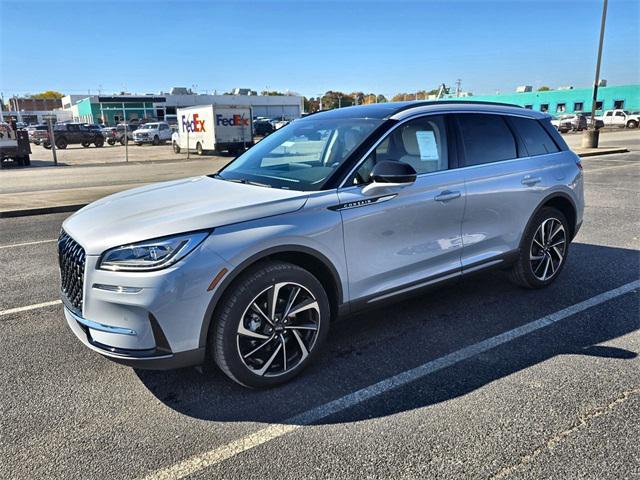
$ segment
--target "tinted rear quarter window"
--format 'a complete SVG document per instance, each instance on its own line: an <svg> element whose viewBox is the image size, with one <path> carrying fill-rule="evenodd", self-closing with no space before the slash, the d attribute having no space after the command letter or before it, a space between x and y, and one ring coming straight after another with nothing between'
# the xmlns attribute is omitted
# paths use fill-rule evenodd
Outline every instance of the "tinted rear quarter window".
<svg viewBox="0 0 640 480"><path fill-rule="evenodd" d="M477 165L517 158L517 152L516 143L512 133L505 121L500 115L480 114L460 114L458 118L458 123L461 133L464 148L465 166Z"/></svg>
<svg viewBox="0 0 640 480"><path fill-rule="evenodd" d="M541 155L558 152L559 149L549 135L538 121L533 119L518 117L510 117L510 120L520 136L527 150L529 156Z"/></svg>

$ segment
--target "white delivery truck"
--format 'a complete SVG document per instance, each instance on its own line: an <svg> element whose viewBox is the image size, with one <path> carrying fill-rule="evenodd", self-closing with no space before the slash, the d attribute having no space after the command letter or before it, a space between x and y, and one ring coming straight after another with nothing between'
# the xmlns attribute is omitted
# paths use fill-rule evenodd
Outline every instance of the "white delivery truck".
<svg viewBox="0 0 640 480"><path fill-rule="evenodd" d="M185 150L194 151L200 155L207 151L226 151L235 155L253 145L252 111L250 107L244 106L233 106L204 105L177 109L178 130L172 135L172 144L175 153Z"/></svg>

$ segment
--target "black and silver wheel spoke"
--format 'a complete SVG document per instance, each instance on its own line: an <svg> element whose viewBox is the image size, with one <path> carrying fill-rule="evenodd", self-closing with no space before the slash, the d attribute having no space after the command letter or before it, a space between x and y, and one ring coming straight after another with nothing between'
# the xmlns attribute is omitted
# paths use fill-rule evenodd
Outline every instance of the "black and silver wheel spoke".
<svg viewBox="0 0 640 480"><path fill-rule="evenodd" d="M533 237L530 249L529 256L532 272L537 279L544 281L548 280L554 276L559 269L564 259L566 247L566 233L562 222L555 218L548 218L542 222L536 231Z"/></svg>
<svg viewBox="0 0 640 480"><path fill-rule="evenodd" d="M239 322L237 332L237 344L238 352L245 366L255 374L263 376L279 376L291 371L307 358L317 339L320 323L320 308L317 300L309 290L301 285L290 282L284 282L275 284L259 293L247 306Z"/></svg>

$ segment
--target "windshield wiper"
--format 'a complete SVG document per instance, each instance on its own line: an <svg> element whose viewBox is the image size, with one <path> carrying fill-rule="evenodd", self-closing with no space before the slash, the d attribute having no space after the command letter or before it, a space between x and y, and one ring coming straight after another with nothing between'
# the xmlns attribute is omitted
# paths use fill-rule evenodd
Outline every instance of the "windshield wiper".
<svg viewBox="0 0 640 480"><path fill-rule="evenodd" d="M249 180L245 178L241 178L235 179L222 177L220 174L217 173L210 176L213 178L215 178L236 183L247 184L264 187L268 188L272 188L272 186L271 185L253 181Z"/></svg>

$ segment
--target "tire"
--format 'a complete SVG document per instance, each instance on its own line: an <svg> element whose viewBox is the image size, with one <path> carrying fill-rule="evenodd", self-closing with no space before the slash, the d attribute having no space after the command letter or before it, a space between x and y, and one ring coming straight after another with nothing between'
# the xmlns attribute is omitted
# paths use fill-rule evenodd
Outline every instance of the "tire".
<svg viewBox="0 0 640 480"><path fill-rule="evenodd" d="M199 141L196 145L196 151L197 155L202 156L204 152L204 151L200 142Z"/></svg>
<svg viewBox="0 0 640 480"><path fill-rule="evenodd" d="M271 261L260 263L242 274L229 286L216 309L208 335L208 355L226 375L239 384L252 388L268 388L287 382L296 376L316 358L326 339L329 327L330 309L327 295L321 283L308 271L290 263ZM275 317L270 312L269 297L276 292ZM297 310L302 306L308 306L293 316L283 317L287 311ZM260 310L252 308L255 303ZM274 320L266 321L267 316Z"/></svg>
<svg viewBox="0 0 640 480"><path fill-rule="evenodd" d="M87 148L90 146L90 142L83 142L81 143L82 147Z"/></svg>
<svg viewBox="0 0 640 480"><path fill-rule="evenodd" d="M106 141L108 142L107 143L111 146L115 145L116 141L115 139L110 139Z"/></svg>
<svg viewBox="0 0 640 480"><path fill-rule="evenodd" d="M160 144L160 140L158 136L157 135L155 136L154 137L152 142L154 146L155 144L156 146Z"/></svg>
<svg viewBox="0 0 640 480"><path fill-rule="evenodd" d="M104 139L102 138L97 138L94 143L95 147L100 148L104 146Z"/></svg>
<svg viewBox="0 0 640 480"><path fill-rule="evenodd" d="M66 149L68 144L67 143L66 139L62 138L58 138L60 139L56 139L55 142L56 148L61 149Z"/></svg>
<svg viewBox="0 0 640 480"><path fill-rule="evenodd" d="M181 150L179 145L175 142L172 143L174 153L179 154Z"/></svg>
<svg viewBox="0 0 640 480"><path fill-rule="evenodd" d="M569 251L570 239L569 235L570 229L564 214L555 208L544 207L533 217L528 228L523 237L519 250L519 257L509 272L510 278L515 284L525 288L535 289L545 287L552 283L559 275L564 267ZM540 236L543 225L545 230L543 238ZM558 229L561 225L562 229Z"/></svg>
<svg viewBox="0 0 640 480"><path fill-rule="evenodd" d="M136 142L137 147L138 146L142 146L144 144L140 142Z"/></svg>
<svg viewBox="0 0 640 480"><path fill-rule="evenodd" d="M638 126L638 122L634 120L631 120L627 122L626 127L629 128L637 128Z"/></svg>
<svg viewBox="0 0 640 480"><path fill-rule="evenodd" d="M126 139L123 135L123 137L121 137L119 141L122 146L124 146L126 143Z"/></svg>
<svg viewBox="0 0 640 480"><path fill-rule="evenodd" d="M51 149L51 144L48 142L46 142L41 145L46 149Z"/></svg>

